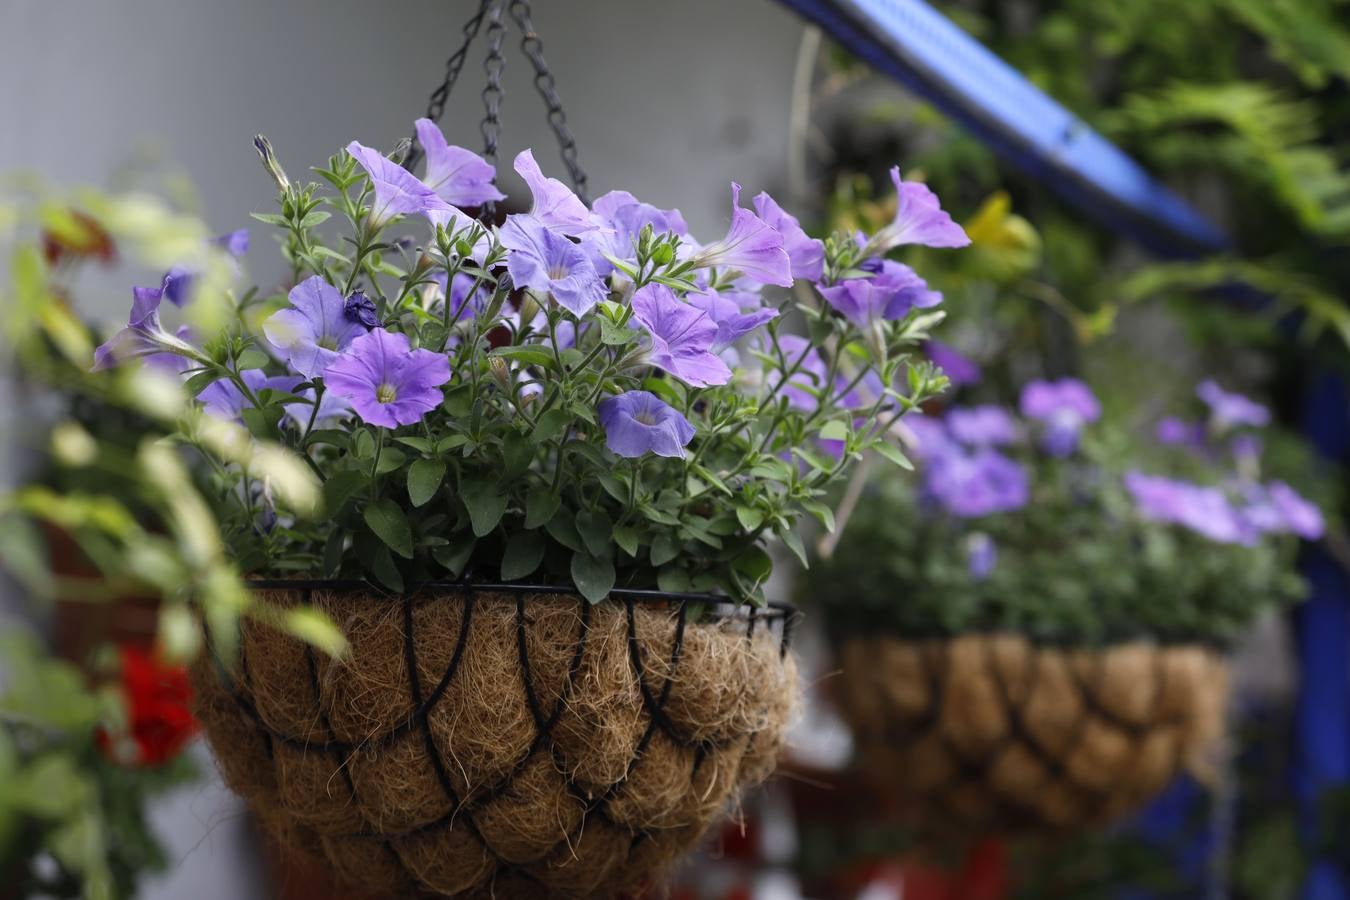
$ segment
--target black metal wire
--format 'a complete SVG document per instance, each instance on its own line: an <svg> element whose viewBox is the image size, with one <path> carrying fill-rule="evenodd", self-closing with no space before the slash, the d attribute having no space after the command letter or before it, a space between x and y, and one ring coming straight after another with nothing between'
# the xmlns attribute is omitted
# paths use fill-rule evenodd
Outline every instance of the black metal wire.
<svg viewBox="0 0 1350 900"><path fill-rule="evenodd" d="M484 62L486 82L481 95L485 113L480 125L484 148L483 157L495 166L501 128L500 119L500 106L505 94L501 81L506 63L501 51L505 33L502 17L503 11L503 0L490 0L487 31L488 52ZM495 216L495 201L489 200L483 204L478 218L486 224L491 224Z"/></svg>
<svg viewBox="0 0 1350 900"><path fill-rule="evenodd" d="M462 27L463 41L457 50L446 60L444 81L430 95L425 117L434 122L439 122L442 116L450 94L462 70L469 48L479 32L483 17L493 0L482 0L478 10ZM413 132L412 146L403 166L411 172L424 153Z"/></svg>

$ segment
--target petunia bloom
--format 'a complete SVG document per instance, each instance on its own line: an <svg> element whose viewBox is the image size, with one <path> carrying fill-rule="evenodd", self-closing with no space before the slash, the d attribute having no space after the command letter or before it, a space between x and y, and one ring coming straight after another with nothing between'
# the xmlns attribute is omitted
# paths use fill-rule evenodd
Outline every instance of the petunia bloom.
<svg viewBox="0 0 1350 900"><path fill-rule="evenodd" d="M1196 422L1189 422L1173 416L1168 416L1159 420L1155 428L1155 437L1158 442L1166 446L1199 447L1204 444L1204 424Z"/></svg>
<svg viewBox="0 0 1350 900"><path fill-rule="evenodd" d="M323 377L326 368L338 359L354 340L367 332L368 328L360 317L354 318L347 313L347 303L339 291L319 276L312 276L290 290L288 296L291 306L275 313L262 323L264 336L294 370L308 379Z"/></svg>
<svg viewBox="0 0 1350 900"><path fill-rule="evenodd" d="M682 458L686 456L685 449L696 431L684 416L650 392L635 390L601 401L598 407L600 422L606 433L606 446L616 455L627 458L638 458L650 452L663 457Z"/></svg>
<svg viewBox="0 0 1350 900"><path fill-rule="evenodd" d="M127 326L121 329L95 350L93 371L105 370L120 362L167 352L183 355L193 352L193 348L182 338L166 331L160 322L159 311L164 292L159 288L134 287L132 307Z"/></svg>
<svg viewBox="0 0 1350 900"><path fill-rule="evenodd" d="M377 326L379 322L376 305L363 291L357 290L346 298L344 305L344 314L347 319L361 324L367 331Z"/></svg>
<svg viewBox="0 0 1350 900"><path fill-rule="evenodd" d="M607 193L596 199L592 206L592 220L602 226L582 236L582 247L587 250L597 270L602 276L610 274L615 269L608 256L631 263L636 261L636 243L643 228L649 226L656 235L670 233L685 235L689 232L680 211L673 209L665 210L639 200L627 191L616 190Z"/></svg>
<svg viewBox="0 0 1350 900"><path fill-rule="evenodd" d="M706 313L680 300L669 288L659 284L649 284L635 292L631 300L634 317L649 333L651 345L646 354L646 361L695 387L726 384L731 379L731 372L727 365L711 351L719 328Z"/></svg>
<svg viewBox="0 0 1350 900"><path fill-rule="evenodd" d="M1270 422L1270 412L1268 408L1240 394L1226 391L1213 380L1206 380L1197 387L1197 396L1209 406L1214 429L1220 433L1241 426L1264 427Z"/></svg>
<svg viewBox="0 0 1350 900"><path fill-rule="evenodd" d="M1137 512L1145 519L1179 525L1216 542L1249 545L1256 541L1256 528L1229 500L1221 489L1159 476L1154 476L1133 470L1125 473L1123 482L1134 501Z"/></svg>
<svg viewBox="0 0 1350 900"><path fill-rule="evenodd" d="M303 428L310 422L312 415L316 427L327 427L351 413L351 406L346 400L331 391L324 391L320 400L317 414L313 408L315 392L312 387L299 390L290 390L294 395L307 402L288 403L283 406L287 418L298 427Z"/></svg>
<svg viewBox="0 0 1350 900"><path fill-rule="evenodd" d="M965 547L968 570L972 578L978 581L988 578L996 566L998 558L998 548L992 538L984 532L973 532L965 537Z"/></svg>
<svg viewBox="0 0 1350 900"><path fill-rule="evenodd" d="M1004 445L1016 442L1018 435L1016 423L1006 409L994 405L981 405L977 406L952 408L945 417L947 430L951 437L971 447Z"/></svg>
<svg viewBox="0 0 1350 900"><path fill-rule="evenodd" d="M501 229L499 240L508 251L507 266L514 284L550 296L577 317L583 316L606 297L607 291L593 264L581 248L534 217L526 215L511 215Z"/></svg>
<svg viewBox="0 0 1350 900"><path fill-rule="evenodd" d="M908 243L938 248L955 248L970 245L970 240L962 228L952 220L949 214L942 210L937 196L923 183L902 181L898 165L890 170L890 176L897 193L897 212L893 221L879 230L868 242L867 249L871 255L881 255L894 248Z"/></svg>
<svg viewBox="0 0 1350 900"><path fill-rule="evenodd" d="M982 370L978 363L961 353L951 346L936 340L928 340L923 346L924 353L932 363L939 367L953 385L958 387L979 384L982 378Z"/></svg>
<svg viewBox="0 0 1350 900"><path fill-rule="evenodd" d="M444 392L439 388L451 378L448 358L442 354L423 349L411 350L407 335L375 329L355 339L346 353L326 370L325 379L328 390L349 403L357 415L366 423L387 428L415 424L444 400Z"/></svg>
<svg viewBox="0 0 1350 900"><path fill-rule="evenodd" d="M757 215L739 206L740 184L732 183L732 222L727 234L723 239L704 246L695 252L690 260L695 268L718 268L735 271L759 283L789 286L793 283L791 261L785 249L783 236Z"/></svg>
<svg viewBox="0 0 1350 900"><path fill-rule="evenodd" d="M685 299L688 304L703 311L717 325L717 332L711 347L712 353L719 353L735 344L740 339L777 317L779 313L774 309L760 308L745 312L740 304L722 292L706 290L688 294Z"/></svg>
<svg viewBox="0 0 1350 900"><path fill-rule="evenodd" d="M1042 422L1045 427L1041 444L1052 456L1065 457L1073 453L1077 448L1081 431L1086 424L1096 421L1101 415L1100 404L1087 385L1077 379L1066 378L1056 381L1036 380L1028 383L1023 389L1020 400L1021 411L1024 416Z"/></svg>
<svg viewBox="0 0 1350 900"><path fill-rule="evenodd" d="M101 728L95 737L101 751L116 762L145 767L160 767L177 757L199 729L191 711L192 690L186 667L162 663L149 652L127 643L118 647L121 667L120 685L128 715L125 724L125 733L115 733Z"/></svg>
<svg viewBox="0 0 1350 900"><path fill-rule="evenodd" d="M440 128L430 119L420 118L415 121L415 132L426 156L426 168L422 182L451 206L479 206L488 202L503 200L505 196L494 186L495 168L480 156L464 148L448 144Z"/></svg>
<svg viewBox="0 0 1350 900"><path fill-rule="evenodd" d="M198 394L197 398L204 406L206 412L214 417L230 421L240 421L244 410L252 407L252 403L235 383L228 379L220 379L211 383ZM283 393L291 393L303 380L298 376L269 376L261 369L242 370L239 375L254 396L259 396L265 389Z"/></svg>
<svg viewBox="0 0 1350 900"><path fill-rule="evenodd" d="M401 215L455 212L454 208L439 196L434 190L376 150L352 141L345 150L362 166L368 176L374 191L374 198L369 215L370 225L378 227Z"/></svg>
<svg viewBox="0 0 1350 900"><path fill-rule="evenodd" d="M557 179L545 176L534 158L531 150L525 149L517 155L514 162L514 168L525 181L532 194L533 202L528 214L546 228L568 235L579 236L595 230L597 226L585 204L574 192Z"/></svg>
<svg viewBox="0 0 1350 900"><path fill-rule="evenodd" d="M847 279L837 285L817 286L819 291L834 309L859 328L865 331L881 320L895 320L903 318L914 308L929 308L941 302L941 294L930 290L924 280L908 266L888 260L871 277Z"/></svg>
<svg viewBox="0 0 1350 900"><path fill-rule="evenodd" d="M853 390L842 396L833 396L833 392L848 385L841 375L836 375L834 385L826 386L829 368L817 349L805 338L791 334L779 334L776 343L785 360L781 372L777 367L767 374L768 385L774 389L782 380L786 371L796 368L781 389L781 394L786 398L792 408L805 412L814 412L819 406L823 397L845 408L852 408L858 405L859 399L857 392Z"/></svg>
<svg viewBox="0 0 1350 900"><path fill-rule="evenodd" d="M792 278L819 281L823 275L824 255L824 245L822 241L810 238L801 227L797 218L783 210L767 192L762 192L754 198L755 210L763 221L782 235L784 249L789 257Z"/></svg>
<svg viewBox="0 0 1350 900"><path fill-rule="evenodd" d="M1292 487L1281 481L1274 481L1268 485L1267 492L1271 502L1282 518L1286 530L1307 540L1316 540L1321 538L1325 531L1325 521L1319 508L1298 494Z"/></svg>
<svg viewBox="0 0 1350 900"><path fill-rule="evenodd" d="M1019 509L1027 504L1029 497L1029 479L1024 466L993 449L985 447L969 452L952 445L926 461L925 492L950 514L963 518L974 518Z"/></svg>

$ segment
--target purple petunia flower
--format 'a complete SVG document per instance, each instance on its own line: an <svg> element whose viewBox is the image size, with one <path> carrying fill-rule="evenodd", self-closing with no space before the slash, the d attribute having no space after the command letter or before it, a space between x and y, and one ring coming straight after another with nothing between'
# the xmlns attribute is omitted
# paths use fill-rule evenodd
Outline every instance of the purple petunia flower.
<svg viewBox="0 0 1350 900"><path fill-rule="evenodd" d="M780 334L777 339L778 348L782 351L785 361L782 372L776 368L768 373L768 383L771 388L777 386L782 379L785 371L796 365L797 369L780 390L792 408L809 413L815 411L820 405L820 398L831 393L826 384L829 368L815 347L806 338L790 334ZM857 404L856 393L851 393L837 400L842 407L851 408ZM837 375L833 388L843 387L844 382Z"/></svg>
<svg viewBox="0 0 1350 900"><path fill-rule="evenodd" d="M326 368L337 360L351 345L355 339L367 333L368 329L362 320L348 315L346 302L339 291L319 276L312 276L290 290L288 296L291 306L275 313L263 322L264 336L294 370L308 379L323 377Z"/></svg>
<svg viewBox="0 0 1350 900"><path fill-rule="evenodd" d="M162 288L133 287L133 302L127 326L119 330L95 350L92 371L102 371L126 360L165 353L184 355L193 349L184 339L166 331L160 322L159 310L163 297Z"/></svg>
<svg viewBox="0 0 1350 900"><path fill-rule="evenodd" d="M905 443L917 458L925 460L931 459L943 453L950 452L952 447L952 440L943 421L934 417L916 412L904 415L900 421L905 435Z"/></svg>
<svg viewBox="0 0 1350 900"><path fill-rule="evenodd" d="M696 251L690 260L695 268L719 268L736 271L758 283L791 286L793 280L790 259L785 249L783 236L757 215L739 206L740 184L732 183L732 222L727 234L722 240L711 243Z"/></svg>
<svg viewBox="0 0 1350 900"><path fill-rule="evenodd" d="M1320 539L1325 532L1325 521L1319 508L1301 496L1289 485L1281 481L1273 481L1268 485L1267 490L1270 501L1281 517L1287 531L1305 539L1312 540Z"/></svg>
<svg viewBox="0 0 1350 900"><path fill-rule="evenodd" d="M643 228L650 225L655 235L671 233L687 236L687 226L678 209L663 210L651 204L640 201L627 191L615 190L596 199L592 206L593 212L592 220L603 225L582 237L582 246L589 254L598 272L604 277L615 270L608 256L628 262L636 262L636 243Z"/></svg>
<svg viewBox="0 0 1350 900"><path fill-rule="evenodd" d="M1130 470L1124 477L1125 487L1133 497L1138 514L1149 520L1179 525L1216 542L1249 545L1256 541L1256 528L1235 507L1221 489Z"/></svg>
<svg viewBox="0 0 1350 900"><path fill-rule="evenodd" d="M963 518L972 518L1019 509L1027 504L1029 494L1029 479L1026 471L1020 464L988 446L969 452L950 444L945 450L926 460L925 492L950 514Z"/></svg>
<svg viewBox="0 0 1350 900"><path fill-rule="evenodd" d="M1018 437L1017 427L1011 415L1001 407L989 404L969 407L952 408L947 414L945 420L948 434L956 440L971 447L1004 445L1014 443Z"/></svg>
<svg viewBox="0 0 1350 900"><path fill-rule="evenodd" d="M746 313L737 302L723 293L710 290L688 294L685 299L688 304L704 312L718 327L710 352L720 353L751 332L777 317L779 313L774 309L758 308Z"/></svg>
<svg viewBox="0 0 1350 900"><path fill-rule="evenodd" d="M444 400L444 392L439 388L451 378L448 358L442 354L423 349L411 350L407 335L376 329L356 338L346 353L325 371L325 381L330 392L347 401L363 422L388 428L417 423Z"/></svg>
<svg viewBox="0 0 1350 900"><path fill-rule="evenodd" d="M965 547L968 570L973 579L978 581L986 579L993 571L997 564L998 556L998 547L988 534L981 532L973 532L965 537Z"/></svg>
<svg viewBox="0 0 1350 900"><path fill-rule="evenodd" d="M1178 446L1194 448L1202 446L1204 442L1204 427L1202 423L1194 422L1188 422L1173 416L1161 418L1157 424L1155 430L1155 437L1158 442L1166 446Z"/></svg>
<svg viewBox="0 0 1350 900"><path fill-rule="evenodd" d="M242 421L242 411L251 407L251 403L237 385L231 380L223 378L211 383L198 394L197 398L203 405L206 412L214 417L230 421ZM303 380L296 376L268 376L262 369L249 369L239 372L240 377L256 397L266 390L290 394Z"/></svg>
<svg viewBox="0 0 1350 900"><path fill-rule="evenodd" d="M929 308L941 302L941 294L928 289L926 282L909 267L886 259L876 274L867 278L848 279L837 285L827 286L816 285L819 291L834 309L862 330L868 330L878 320L896 320L904 317L914 308Z"/></svg>
<svg viewBox="0 0 1350 900"><path fill-rule="evenodd" d="M369 215L370 225L378 227L401 215L456 212L453 207L440 197L431 188L378 151L353 141L345 149L366 171L374 191L374 198Z"/></svg>
<svg viewBox="0 0 1350 900"><path fill-rule="evenodd" d="M163 296L173 304L180 307L190 298L198 272L179 266L173 266L163 277L161 285ZM247 229L240 229L217 237L210 243L227 251L236 263L246 254L249 246L249 233Z"/></svg>
<svg viewBox="0 0 1350 900"><path fill-rule="evenodd" d="M1206 380L1197 387L1197 394L1210 408L1212 425L1216 431L1221 433L1230 429L1244 426L1263 427L1270 422L1270 413L1268 408L1238 393L1227 392L1213 380Z"/></svg>
<svg viewBox="0 0 1350 900"><path fill-rule="evenodd" d="M951 219L950 215L941 209L937 196L923 183L902 181L898 165L889 171L897 196L897 212L893 221L879 230L867 244L870 255L880 255L895 247L907 244L916 244L938 248L955 248L970 245L970 240L962 228Z"/></svg>
<svg viewBox="0 0 1350 900"><path fill-rule="evenodd" d="M580 319L608 295L604 284L584 250L530 215L511 215L501 229L499 238L502 245L508 249L507 264L513 283L550 296Z"/></svg>
<svg viewBox="0 0 1350 900"><path fill-rule="evenodd" d="M415 131L426 157L426 168L422 182L451 206L479 206L487 202L503 200L505 196L494 186L495 168L480 156L464 148L448 144L440 128L430 119L420 118L415 121Z"/></svg>
<svg viewBox="0 0 1350 900"><path fill-rule="evenodd" d="M819 281L823 275L824 255L824 245L822 241L810 238L801 227L797 218L783 210L767 192L762 192L754 198L755 210L763 221L782 235L784 251L788 254L792 278Z"/></svg>
<svg viewBox="0 0 1350 900"><path fill-rule="evenodd" d="M534 158L531 150L525 149L517 155L514 162L514 169L525 181L531 192L533 200L529 215L544 227L570 236L581 236L598 228L586 206L576 194L557 179L545 176Z"/></svg>
<svg viewBox="0 0 1350 900"><path fill-rule="evenodd" d="M1056 457L1066 457L1076 450L1082 428L1100 417L1101 411L1100 404L1086 384L1074 378L1066 378L1056 381L1034 380L1023 388L1020 400L1021 412L1025 417L1043 422L1045 429L1042 436L1042 445L1047 452Z"/></svg>
<svg viewBox="0 0 1350 900"><path fill-rule="evenodd" d="M631 304L634 316L650 334L651 345L646 354L646 361L695 387L726 384L731 378L731 372L727 365L711 351L718 332L718 326L705 312L680 300L669 287L658 284L648 284L634 293Z"/></svg>
<svg viewBox="0 0 1350 900"><path fill-rule="evenodd" d="M327 389L322 396L317 414L314 418L316 427L326 427L349 415L352 410L350 405L346 400ZM313 411L313 403L315 392L313 388L289 391L307 402L288 403L283 406L287 418L298 427L303 428L308 425Z"/></svg>
<svg viewBox="0 0 1350 900"><path fill-rule="evenodd" d="M982 378L982 368L974 361L959 352L949 345L935 340L929 340L923 346L924 353L932 363L939 367L953 385L958 387L979 384Z"/></svg>
<svg viewBox="0 0 1350 900"><path fill-rule="evenodd" d="M598 407L600 422L606 432L606 445L616 455L627 458L636 458L651 452L664 457L682 458L686 456L685 449L696 431L683 415L650 392L635 390L601 401Z"/></svg>
<svg viewBox="0 0 1350 900"><path fill-rule="evenodd" d="M344 304L344 314L347 319L360 324L368 330L375 328L379 325L376 305L363 291L357 290L347 297Z"/></svg>

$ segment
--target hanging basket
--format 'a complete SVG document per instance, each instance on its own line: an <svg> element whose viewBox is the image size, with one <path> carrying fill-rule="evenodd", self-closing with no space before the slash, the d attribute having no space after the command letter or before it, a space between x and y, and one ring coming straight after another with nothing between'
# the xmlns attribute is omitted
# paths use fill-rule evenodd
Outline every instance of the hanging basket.
<svg viewBox="0 0 1350 900"><path fill-rule="evenodd" d="M842 642L841 706L855 733L860 764L877 782L895 791L903 807L924 831L969 834L1057 831L1105 823L1142 806L1186 767L1201 774L1222 735L1227 693L1227 667L1220 653L1201 645L1166 645L1137 641L1095 649L1040 647L1017 634L975 634L946 639L906 640L887 637L855 637Z"/></svg>
<svg viewBox="0 0 1350 900"><path fill-rule="evenodd" d="M736 611L709 597L619 591L595 607L565 589L503 585L435 585L400 598L380 595L364 584L258 582L268 602L282 606L311 603L338 623L352 647L349 657L335 661L284 634L251 622L243 627L237 664L229 669L206 653L192 671L198 712L227 783L245 798L282 843L326 862L342 880L367 889L461 897L608 897L643 883L690 847L742 789L771 773L797 694L795 665L787 650L792 613L787 607Z"/></svg>

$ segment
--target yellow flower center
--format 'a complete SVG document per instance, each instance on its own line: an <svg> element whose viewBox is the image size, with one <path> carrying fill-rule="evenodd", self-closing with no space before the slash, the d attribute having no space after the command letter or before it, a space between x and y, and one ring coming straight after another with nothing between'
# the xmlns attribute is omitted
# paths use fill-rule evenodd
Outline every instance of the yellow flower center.
<svg viewBox="0 0 1350 900"><path fill-rule="evenodd" d="M386 383L378 386L376 390L376 401L382 404L388 404L395 401L397 394L396 389L391 385Z"/></svg>
<svg viewBox="0 0 1350 900"><path fill-rule="evenodd" d="M336 338L329 336L322 336L317 342L317 346L325 350L336 351L337 347L337 343Z"/></svg>

